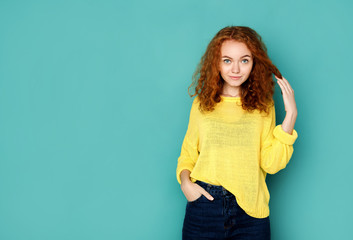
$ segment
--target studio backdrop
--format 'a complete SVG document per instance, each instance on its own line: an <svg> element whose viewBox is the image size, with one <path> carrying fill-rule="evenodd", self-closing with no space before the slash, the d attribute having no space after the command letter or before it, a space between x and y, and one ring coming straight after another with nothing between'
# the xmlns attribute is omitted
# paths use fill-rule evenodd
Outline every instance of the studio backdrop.
<svg viewBox="0 0 353 240"><path fill-rule="evenodd" d="M293 155L287 167L276 174L266 176L270 195L270 212L272 240L348 239L351 235L353 210L352 173L352 111L351 100L353 85L351 73L353 33L351 29L353 5L351 1L291 1L181 0L123 1L103 0L43 1L0 0L0 240L111 240L115 239L138 240L180 240L186 200L176 179L175 171L183 139L186 132L192 100L187 91L193 73L210 40L222 27L233 25L253 27L262 37L271 59L294 89L298 110L298 116L295 128L298 133ZM276 85L275 98L277 125L283 121L285 112L280 89Z"/></svg>

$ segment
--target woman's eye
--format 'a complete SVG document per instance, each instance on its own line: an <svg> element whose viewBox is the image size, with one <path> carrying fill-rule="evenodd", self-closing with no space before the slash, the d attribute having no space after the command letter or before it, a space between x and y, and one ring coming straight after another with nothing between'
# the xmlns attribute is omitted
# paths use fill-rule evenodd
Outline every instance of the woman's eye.
<svg viewBox="0 0 353 240"><path fill-rule="evenodd" d="M225 63L229 63L230 61L229 59L225 59L224 61ZM229 62L225 62L228 61L229 61Z"/></svg>
<svg viewBox="0 0 353 240"><path fill-rule="evenodd" d="M243 61L247 61L244 63L250 62L246 59L241 60Z"/></svg>

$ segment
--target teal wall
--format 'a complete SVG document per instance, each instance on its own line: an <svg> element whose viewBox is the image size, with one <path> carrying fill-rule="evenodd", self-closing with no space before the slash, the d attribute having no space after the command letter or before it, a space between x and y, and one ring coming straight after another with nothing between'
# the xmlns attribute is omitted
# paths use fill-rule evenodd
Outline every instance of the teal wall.
<svg viewBox="0 0 353 240"><path fill-rule="evenodd" d="M268 175L267 181L271 195L270 214L273 240L348 239L352 234L353 198L352 185L353 181L352 132L351 124L352 112L351 99L353 86L352 67L352 1L218 1L214 0L142 1L28 1L0 0L0 240L89 240L136 239L167 240L180 239L186 201L176 180L175 170L187 124L192 99L186 94L192 74L208 43L217 31L228 25L244 25L254 28L263 38L271 58L294 88L298 109L298 116L295 128L299 134L293 156L287 168L274 175ZM278 123L282 122L285 113L279 87L277 85L275 96Z"/></svg>

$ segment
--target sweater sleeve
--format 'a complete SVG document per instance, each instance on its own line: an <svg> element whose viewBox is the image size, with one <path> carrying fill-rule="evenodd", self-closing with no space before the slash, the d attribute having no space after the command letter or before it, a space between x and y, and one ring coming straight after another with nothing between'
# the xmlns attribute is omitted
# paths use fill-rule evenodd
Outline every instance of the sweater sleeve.
<svg viewBox="0 0 353 240"><path fill-rule="evenodd" d="M199 133L197 117L198 117L198 103L197 96L194 100L190 111L188 127L182 144L180 156L179 157L176 172L177 180L181 185L180 173L183 171L181 170L188 169L191 173L197 160L199 155L198 147L199 141Z"/></svg>
<svg viewBox="0 0 353 240"><path fill-rule="evenodd" d="M261 139L261 157L260 164L262 169L266 172L270 174L274 174L281 170L285 168L289 161L292 155L294 150L293 145L298 136L297 132L293 129L292 135L284 131L281 124L276 126L275 112L275 108L276 107L272 106L269 116L265 121Z"/></svg>

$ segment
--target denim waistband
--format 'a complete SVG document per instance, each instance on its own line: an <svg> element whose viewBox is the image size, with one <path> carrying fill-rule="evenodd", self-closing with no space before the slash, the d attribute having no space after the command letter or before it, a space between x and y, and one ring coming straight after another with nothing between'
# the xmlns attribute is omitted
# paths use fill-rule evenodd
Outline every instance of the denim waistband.
<svg viewBox="0 0 353 240"><path fill-rule="evenodd" d="M222 186L213 185L202 181L197 180L195 183L199 185L212 195L216 194L226 196L232 196L234 195Z"/></svg>

